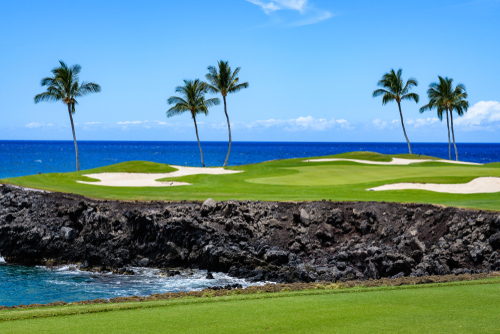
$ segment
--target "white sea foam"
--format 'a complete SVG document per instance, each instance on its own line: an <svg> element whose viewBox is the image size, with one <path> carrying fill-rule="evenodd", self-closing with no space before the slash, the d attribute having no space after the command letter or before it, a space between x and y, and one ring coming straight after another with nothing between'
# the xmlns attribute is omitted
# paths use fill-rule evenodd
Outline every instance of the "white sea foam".
<svg viewBox="0 0 500 334"><path fill-rule="evenodd" d="M244 279L235 278L223 273L212 273L214 279L206 279L207 270L180 270L180 275L169 277L163 276L161 270L157 269L140 267L129 267L128 269L134 272L134 275L126 275L114 274L110 272L102 273L83 271L79 270L76 265L62 265L64 266L50 268L42 266L37 267L51 273L51 277L45 281L54 286L64 286L76 288L93 296L98 292L106 291L107 298L114 297L123 297L135 295L142 296L146 296L155 293L175 292L184 291L199 291L212 286L224 286L228 284L241 284L243 288L253 285L261 285L274 282L250 282ZM87 297L91 299L96 297Z"/></svg>

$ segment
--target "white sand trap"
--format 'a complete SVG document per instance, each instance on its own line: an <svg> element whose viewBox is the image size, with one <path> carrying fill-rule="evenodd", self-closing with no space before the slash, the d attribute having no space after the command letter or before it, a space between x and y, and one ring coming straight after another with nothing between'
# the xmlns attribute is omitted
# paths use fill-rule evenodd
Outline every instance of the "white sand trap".
<svg viewBox="0 0 500 334"><path fill-rule="evenodd" d="M368 189L367 190L377 191L392 190L424 190L445 193L462 194L493 193L500 192L500 177L481 177L473 180L468 183L462 184L435 184L403 183L391 184Z"/></svg>
<svg viewBox="0 0 500 334"><path fill-rule="evenodd" d="M88 174L83 176L101 180L98 182L93 182L77 181L78 183L94 185L117 187L164 187L190 185L189 183L168 181L163 182L155 181L159 179L178 177L190 175L205 174L216 175L240 173L241 171L226 170L222 168L211 168L189 167L175 166L171 165L171 167L178 169L178 171L167 173L108 173Z"/></svg>
<svg viewBox="0 0 500 334"><path fill-rule="evenodd" d="M483 164L475 163L458 161L446 160L439 160L417 159L411 159L393 158L393 160L389 162L384 162L364 160L352 159L342 159L327 158L323 159L317 159L305 160L302 162L320 162L343 161L348 161L366 164L387 165L408 165L413 163L430 162L439 162L456 164L473 165L481 165Z"/></svg>

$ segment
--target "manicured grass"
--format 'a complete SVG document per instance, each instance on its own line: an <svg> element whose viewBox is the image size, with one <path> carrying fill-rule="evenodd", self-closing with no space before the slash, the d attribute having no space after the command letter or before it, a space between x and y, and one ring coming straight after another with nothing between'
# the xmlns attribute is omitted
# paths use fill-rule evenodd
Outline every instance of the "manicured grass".
<svg viewBox="0 0 500 334"><path fill-rule="evenodd" d="M293 159L267 162L249 165L229 167L229 169L245 171L241 173L228 175L196 175L164 179L192 183L188 186L151 188L147 187L130 188L97 186L77 183L77 180L92 180L81 176L87 174L116 171L137 172L167 172L173 168L167 165L143 162L133 162L73 173L61 173L36 175L0 180L1 183L8 183L26 187L79 194L94 198L126 200L203 200L210 198L217 200L237 199L242 200L295 201L329 200L340 201L376 201L429 203L490 210L500 210L500 193L486 194L448 194L417 190L402 190L375 192L365 189L386 184L402 182L441 183L466 183L477 177L495 176L500 178L500 164L476 165L456 165L440 162L433 157L430 162L412 164L407 166L383 165L369 165L343 161L333 162L302 162L307 159ZM352 152L329 157L381 161L390 161L393 157L418 158L418 155L396 155L392 156L369 152Z"/></svg>
<svg viewBox="0 0 500 334"><path fill-rule="evenodd" d="M0 311L0 319L33 316L49 316L44 318L7 321L0 321L0 332L6 333L150 333L364 333L497 333L500 320L500 280L496 278L482 281L445 283L426 286L411 286L345 289L345 291L331 290L288 292L259 295L235 295L227 297L213 297L183 300L171 300L145 303L117 304L101 304L85 306L67 306L42 309Z"/></svg>

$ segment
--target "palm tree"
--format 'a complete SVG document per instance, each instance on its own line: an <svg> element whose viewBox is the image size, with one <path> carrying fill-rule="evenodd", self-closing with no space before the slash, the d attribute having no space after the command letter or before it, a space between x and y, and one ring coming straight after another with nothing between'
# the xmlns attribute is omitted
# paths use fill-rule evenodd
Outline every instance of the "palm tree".
<svg viewBox="0 0 500 334"><path fill-rule="evenodd" d="M383 89L378 89L373 92L373 97L383 96L382 104L385 105L389 102L396 101L398 105L403 131L408 145L409 153L412 155L411 146L406 133L401 108L401 101L406 100L414 100L417 104L419 101L419 95L415 93L409 93L411 88L418 85L417 79L411 78L405 83L401 76L402 76L402 69L399 69L396 74L393 68L389 73L384 74L382 78L378 83L378 86L383 87Z"/></svg>
<svg viewBox="0 0 500 334"><path fill-rule="evenodd" d="M230 67L227 62L221 61L218 62L218 67L210 66L208 68L209 73L205 76L208 81L207 88L211 93L219 93L222 95L224 103L224 110L227 121L229 136L229 145L227 154L223 167L227 166L230 153L232 140L231 135L230 123L227 111L226 98L228 94L237 92L249 86L248 82L243 83L239 83L239 79L238 75L241 68L239 67L232 72Z"/></svg>
<svg viewBox="0 0 500 334"><path fill-rule="evenodd" d="M175 92L183 94L183 98L181 97L173 96L168 99L168 104L176 104L167 111L167 117L171 117L182 114L187 111L189 111L194 122L199 148L200 150L202 166L205 167L202 149L199 138L196 120L196 115L201 114L208 115L208 108L215 105L219 105L221 101L217 98L214 98L206 100L204 96L207 92L207 88L204 83L197 79L198 80L184 80L184 86L178 86L175 91Z"/></svg>
<svg viewBox="0 0 500 334"><path fill-rule="evenodd" d="M90 82L85 82L79 83L79 74L81 70L81 65L75 65L68 67L63 61L59 61L61 67L57 67L52 70L54 77L47 77L41 80L41 86L47 86L46 92L39 94L34 97L34 102L38 103L42 101L46 101L50 102L61 101L67 106L71 124L74 142L76 154L76 166L78 172L80 170L79 155L72 115L75 113L75 105L78 104L76 98L84 96L93 93L101 92L101 87L97 84Z"/></svg>
<svg viewBox="0 0 500 334"><path fill-rule="evenodd" d="M449 149L449 161L451 158L450 123L449 125L448 114L449 114L451 122L451 129L456 158L458 162L458 152L455 141L453 121L453 111L456 111L459 116L461 116L468 110L469 104L467 100L468 95L463 84L459 84L453 89L453 79L445 77L438 76L439 80L439 83L431 83L427 92L429 99L429 103L421 108L420 111L422 113L426 110L430 110L436 108L438 112L438 116L442 121L442 115L444 111L446 111L448 131Z"/></svg>

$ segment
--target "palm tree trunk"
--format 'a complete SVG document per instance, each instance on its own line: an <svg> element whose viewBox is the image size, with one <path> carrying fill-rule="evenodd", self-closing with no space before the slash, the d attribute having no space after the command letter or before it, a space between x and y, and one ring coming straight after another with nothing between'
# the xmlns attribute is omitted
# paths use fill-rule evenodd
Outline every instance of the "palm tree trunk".
<svg viewBox="0 0 500 334"><path fill-rule="evenodd" d="M448 133L449 149L449 160L451 160L451 148L450 131L450 126L449 122L448 109L446 109L447 121Z"/></svg>
<svg viewBox="0 0 500 334"><path fill-rule="evenodd" d="M194 116L193 117L193 118L195 126L196 134L200 151L201 159L202 166L205 167L204 161L203 154L199 138L197 126L196 120Z"/></svg>
<svg viewBox="0 0 500 334"><path fill-rule="evenodd" d="M77 171L80 171L79 157L79 153L76 139L75 130L72 115L72 108L71 104L68 104L68 110L71 123L72 130L75 148L76 154L76 165Z"/></svg>
<svg viewBox="0 0 500 334"><path fill-rule="evenodd" d="M401 122L405 137L408 145L409 153L412 154L411 147L409 140L407 136L404 124L403 117L401 109L400 102L398 102L399 112L400 112Z"/></svg>
<svg viewBox="0 0 500 334"><path fill-rule="evenodd" d="M456 161L458 161L458 153L456 144L454 134L453 118L452 114L453 114L452 110L450 110L450 114L451 126L452 136L455 152L456 157Z"/></svg>
<svg viewBox="0 0 500 334"><path fill-rule="evenodd" d="M225 167L227 166L230 153L231 149L231 142L232 144L231 134L230 123L227 111L226 98L226 96L223 96L224 104L224 109L227 120L228 129L229 135L229 145L227 154L223 167Z"/></svg>

